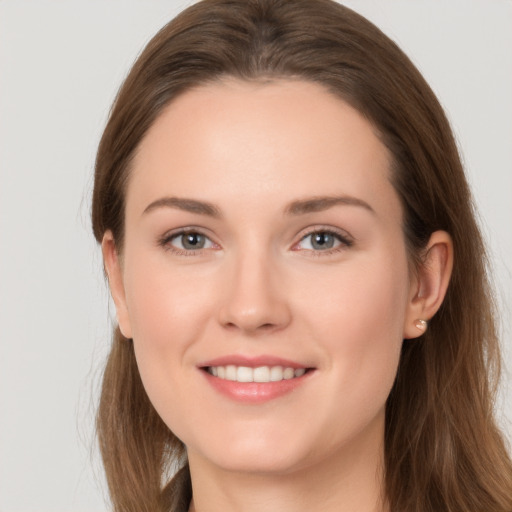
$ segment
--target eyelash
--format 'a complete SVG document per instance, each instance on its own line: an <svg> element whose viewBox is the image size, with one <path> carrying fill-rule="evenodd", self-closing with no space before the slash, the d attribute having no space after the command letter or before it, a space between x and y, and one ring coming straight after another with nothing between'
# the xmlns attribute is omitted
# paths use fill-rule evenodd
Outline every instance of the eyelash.
<svg viewBox="0 0 512 512"><path fill-rule="evenodd" d="M299 241L292 248L297 246L309 237L316 234L322 234L334 237L339 243L339 245L332 248L323 250L305 249L310 254L316 257L327 256L338 253L352 247L354 243L354 239L344 231L338 230L331 227L326 227L318 226L309 230L308 230L301 236Z"/></svg>
<svg viewBox="0 0 512 512"><path fill-rule="evenodd" d="M292 246L292 250L297 251L301 249L294 249L302 242L313 235L318 234L322 234L332 236L339 242L339 245L332 248L323 250L303 249L312 255L317 256L326 256L334 254L347 249L353 246L354 240L345 232L334 229L332 227L324 228L320 226L312 229L302 234L298 242ZM166 234L158 240L158 245L167 250L179 256L197 256L203 254L205 250L211 249L210 247L193 250L182 249L175 247L171 244L172 241L188 234L195 234L205 237L213 245L219 247L216 243L211 240L202 230L198 228L191 227Z"/></svg>
<svg viewBox="0 0 512 512"><path fill-rule="evenodd" d="M183 229L166 234L158 240L158 245L162 247L166 250L171 252L179 256L197 256L203 254L205 249L198 249L194 250L181 249L173 246L171 243L174 239L177 239L185 235L192 234L199 235L210 241L214 245L218 245L211 241L210 237L203 233L201 229L193 227Z"/></svg>

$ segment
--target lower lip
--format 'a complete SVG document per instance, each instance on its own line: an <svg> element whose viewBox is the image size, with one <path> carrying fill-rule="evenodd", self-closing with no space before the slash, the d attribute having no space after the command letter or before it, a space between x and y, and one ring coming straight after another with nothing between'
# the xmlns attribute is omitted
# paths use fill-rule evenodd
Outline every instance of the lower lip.
<svg viewBox="0 0 512 512"><path fill-rule="evenodd" d="M250 404L258 404L270 401L295 391L299 387L305 383L313 372L310 370L300 377L296 377L291 379L265 383L249 382L247 383L222 379L214 376L203 370L202 372L211 386L217 391L235 401Z"/></svg>

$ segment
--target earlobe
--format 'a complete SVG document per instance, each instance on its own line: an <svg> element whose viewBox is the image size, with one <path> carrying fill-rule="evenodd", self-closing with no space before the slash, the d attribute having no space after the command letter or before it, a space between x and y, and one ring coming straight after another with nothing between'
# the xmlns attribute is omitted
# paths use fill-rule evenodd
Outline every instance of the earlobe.
<svg viewBox="0 0 512 512"><path fill-rule="evenodd" d="M424 254L423 260L411 285L408 307L404 328L404 338L409 339L419 337L427 330L428 322L436 313L444 300L449 283L453 266L453 245L450 235L444 231L436 231L431 236Z"/></svg>
<svg viewBox="0 0 512 512"><path fill-rule="evenodd" d="M124 337L131 339L132 333L126 301L122 271L121 263L113 235L111 231L106 231L102 240L102 250L104 266L107 276L111 295L115 305L119 327Z"/></svg>

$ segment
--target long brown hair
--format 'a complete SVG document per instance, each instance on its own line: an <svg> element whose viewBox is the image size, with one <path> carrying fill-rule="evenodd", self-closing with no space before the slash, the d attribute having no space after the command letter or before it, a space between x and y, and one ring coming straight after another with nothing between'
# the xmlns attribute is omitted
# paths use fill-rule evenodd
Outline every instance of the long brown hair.
<svg viewBox="0 0 512 512"><path fill-rule="evenodd" d="M421 266L421 252L433 231L446 230L453 238L455 261L451 282L442 307L421 339L404 342L396 381L387 402L385 440L386 496L392 510L403 512L512 512L512 464L493 416L493 399L499 375L500 360L492 295L488 285L485 249L476 223L471 196L448 121L433 92L405 54L375 26L361 16L331 0L204 0L185 10L154 37L137 60L117 95L97 153L92 219L95 237L100 242L106 230L112 230L118 251L123 251L124 201L131 160L144 135L165 106L185 90L228 76L246 80L296 78L321 84L362 113L373 124L393 157L393 184L401 200L404 213L404 235L412 264ZM99 440L114 509L119 512L180 510L190 497L190 483L184 446L166 427L153 408L145 392L136 365L132 343L116 330L104 377L97 422ZM169 482L169 475L181 468L177 476Z"/></svg>

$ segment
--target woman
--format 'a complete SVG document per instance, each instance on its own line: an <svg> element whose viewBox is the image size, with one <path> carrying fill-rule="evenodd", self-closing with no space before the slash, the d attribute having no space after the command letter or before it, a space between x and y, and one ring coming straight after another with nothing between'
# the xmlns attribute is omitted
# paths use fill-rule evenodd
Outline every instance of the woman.
<svg viewBox="0 0 512 512"><path fill-rule="evenodd" d="M93 231L101 247L119 322L105 373L97 429L115 510L277 510L512 511L512 464L493 418L492 398L499 367L499 353L485 268L485 252L473 214L471 198L448 122L430 88L404 54L370 22L330 0L205 0L188 9L160 31L141 54L118 94L98 151L93 202Z"/></svg>

